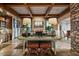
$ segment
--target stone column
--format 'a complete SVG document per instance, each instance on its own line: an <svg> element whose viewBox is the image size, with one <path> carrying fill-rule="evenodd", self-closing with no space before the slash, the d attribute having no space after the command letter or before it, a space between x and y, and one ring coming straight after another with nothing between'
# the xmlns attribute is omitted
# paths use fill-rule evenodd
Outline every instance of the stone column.
<svg viewBox="0 0 79 59"><path fill-rule="evenodd" d="M78 16L79 12L79 4L77 3L74 3L70 4L70 12L71 24L71 43L72 51L79 52L79 14Z"/></svg>

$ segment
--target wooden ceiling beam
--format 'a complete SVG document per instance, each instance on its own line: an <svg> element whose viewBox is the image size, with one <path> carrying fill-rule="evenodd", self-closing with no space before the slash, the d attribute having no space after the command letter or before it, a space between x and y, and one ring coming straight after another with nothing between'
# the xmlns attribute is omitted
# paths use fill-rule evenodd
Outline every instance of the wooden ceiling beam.
<svg viewBox="0 0 79 59"><path fill-rule="evenodd" d="M42 7L47 7L51 5L51 3L28 3L26 4L30 7L39 7L44 6ZM13 7L23 7L24 5L24 3L3 3L6 5ZM69 3L54 3L54 7L65 7L69 6ZM52 4L53 4L53 3L52 2Z"/></svg>
<svg viewBox="0 0 79 59"><path fill-rule="evenodd" d="M3 4L1 5L0 6L2 9L7 11L13 14L14 15L19 17L19 14L13 9L8 6L7 6Z"/></svg>
<svg viewBox="0 0 79 59"><path fill-rule="evenodd" d="M15 15L15 16L19 16L19 14L14 10L8 6L4 6L4 9L9 12Z"/></svg>
<svg viewBox="0 0 79 59"><path fill-rule="evenodd" d="M28 4L24 4L25 8L29 11L30 17L34 17L32 15L32 11L30 7L28 6L26 5Z"/></svg>
<svg viewBox="0 0 79 59"><path fill-rule="evenodd" d="M69 6L69 3L31 3L27 3L28 6L46 6L47 7L51 5L52 4L53 5L54 4L54 7L64 7Z"/></svg>
<svg viewBox="0 0 79 59"><path fill-rule="evenodd" d="M50 3L27 3L27 6L32 7L42 6L46 6L46 7L50 5ZM4 4L12 7L24 7L24 3L14 3L16 4L12 3L6 3Z"/></svg>
<svg viewBox="0 0 79 59"><path fill-rule="evenodd" d="M45 19L47 17L52 8L53 8L54 4L51 4L47 9L45 13Z"/></svg>
<svg viewBox="0 0 79 59"><path fill-rule="evenodd" d="M58 18L59 18L70 12L70 7L66 8L63 12L60 13Z"/></svg>
<svg viewBox="0 0 79 59"><path fill-rule="evenodd" d="M59 14L50 14L46 17L48 18L49 17L53 17L58 18L59 16ZM19 14L20 17L30 17L30 15L28 14ZM40 16L45 17L45 14L31 14L34 16Z"/></svg>
<svg viewBox="0 0 79 59"><path fill-rule="evenodd" d="M55 2L54 7L66 7L70 6L70 3L56 3Z"/></svg>

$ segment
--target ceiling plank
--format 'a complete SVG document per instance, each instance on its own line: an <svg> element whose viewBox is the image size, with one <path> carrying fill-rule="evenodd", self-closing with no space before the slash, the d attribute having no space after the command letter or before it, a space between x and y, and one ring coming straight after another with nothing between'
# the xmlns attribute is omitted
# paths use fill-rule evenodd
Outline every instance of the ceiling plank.
<svg viewBox="0 0 79 59"><path fill-rule="evenodd" d="M28 6L26 5L28 4L24 4L25 8L28 9L30 16L30 17L34 17L32 15L32 11L30 7Z"/></svg>
<svg viewBox="0 0 79 59"><path fill-rule="evenodd" d="M70 7L66 8L63 12L60 13L59 18L70 12Z"/></svg>
<svg viewBox="0 0 79 59"><path fill-rule="evenodd" d="M53 8L54 4L51 4L47 9L45 13L45 19L47 17L52 8Z"/></svg>

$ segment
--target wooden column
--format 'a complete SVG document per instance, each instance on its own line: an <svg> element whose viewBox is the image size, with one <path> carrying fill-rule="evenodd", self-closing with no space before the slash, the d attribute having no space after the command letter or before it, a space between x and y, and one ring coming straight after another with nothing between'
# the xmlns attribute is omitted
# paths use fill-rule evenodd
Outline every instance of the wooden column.
<svg viewBox="0 0 79 59"><path fill-rule="evenodd" d="M21 20L20 19L21 23L21 27L23 24L23 18L20 18Z"/></svg>
<svg viewBox="0 0 79 59"><path fill-rule="evenodd" d="M22 20L20 20L21 24L20 31L20 35L22 32L21 33L22 29L23 23L23 18L19 18Z"/></svg>
<svg viewBox="0 0 79 59"><path fill-rule="evenodd" d="M32 22L33 18L31 18L31 31L32 33L32 28L33 20Z"/></svg>
<svg viewBox="0 0 79 59"><path fill-rule="evenodd" d="M13 17L9 16L4 17L6 18L6 27L9 31L9 36L8 39L9 37L11 41L12 39L12 18Z"/></svg>
<svg viewBox="0 0 79 59"><path fill-rule="evenodd" d="M45 18L45 30L46 30L46 26L48 19L49 18ZM46 31L46 32L47 32L48 31Z"/></svg>

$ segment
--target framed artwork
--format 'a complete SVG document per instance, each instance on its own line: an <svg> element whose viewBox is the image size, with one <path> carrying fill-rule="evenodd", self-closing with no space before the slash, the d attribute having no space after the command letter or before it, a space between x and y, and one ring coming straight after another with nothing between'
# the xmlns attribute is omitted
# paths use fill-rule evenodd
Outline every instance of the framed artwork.
<svg viewBox="0 0 79 59"><path fill-rule="evenodd" d="M34 26L35 28L39 28L43 27L44 24L43 21L34 21Z"/></svg>

